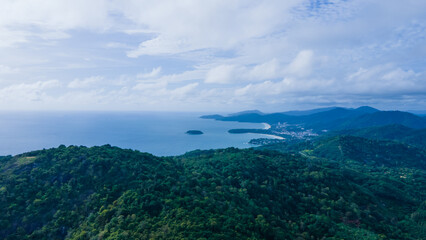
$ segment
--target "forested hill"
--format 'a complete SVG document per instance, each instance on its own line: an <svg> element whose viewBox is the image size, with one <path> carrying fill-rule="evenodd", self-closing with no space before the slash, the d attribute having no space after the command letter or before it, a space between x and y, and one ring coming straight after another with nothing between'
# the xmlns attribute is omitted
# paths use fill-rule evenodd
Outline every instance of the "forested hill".
<svg viewBox="0 0 426 240"><path fill-rule="evenodd" d="M405 143L413 146L420 147L426 147L426 129L414 129L406 127L402 125L395 124L393 125L389 125L377 127L373 127L356 129L350 129L339 131L330 132L328 135L330 136L337 135L337 136L344 135L356 136L376 140L390 140Z"/></svg>
<svg viewBox="0 0 426 240"><path fill-rule="evenodd" d="M247 122L276 124L279 123L296 124L316 131L327 130L339 130L380 126L397 124L416 129L426 128L426 118L415 115L411 113L398 111L382 111L366 106L353 109L351 108L339 108L341 107L316 109L305 111L297 111L265 114L265 113L251 111L247 112L242 112L226 116L214 115L201 116L201 118L209 119L213 119L221 121L230 121Z"/></svg>
<svg viewBox="0 0 426 240"><path fill-rule="evenodd" d="M359 161L342 161L326 155L314 157L308 150L301 155L280 153L275 151L248 149L242 150L231 148L227 149L191 152L181 156L160 158L146 153L107 146L90 148L70 146L32 152L12 157L0 158L0 239L11 239L266 239L426 239L426 174L424 170L415 166L385 165L366 164Z"/></svg>

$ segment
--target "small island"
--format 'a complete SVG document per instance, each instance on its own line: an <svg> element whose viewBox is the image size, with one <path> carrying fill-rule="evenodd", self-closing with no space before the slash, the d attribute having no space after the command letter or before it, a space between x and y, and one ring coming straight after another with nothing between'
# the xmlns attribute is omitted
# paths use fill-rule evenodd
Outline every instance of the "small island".
<svg viewBox="0 0 426 240"><path fill-rule="evenodd" d="M191 135L201 135L204 133L202 131L198 130L189 130L185 133Z"/></svg>

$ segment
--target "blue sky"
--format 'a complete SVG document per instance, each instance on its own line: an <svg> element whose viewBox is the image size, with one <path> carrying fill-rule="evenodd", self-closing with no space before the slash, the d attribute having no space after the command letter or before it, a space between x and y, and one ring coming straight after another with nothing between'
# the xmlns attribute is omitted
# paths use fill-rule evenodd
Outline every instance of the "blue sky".
<svg viewBox="0 0 426 240"><path fill-rule="evenodd" d="M412 0L401 1L341 0L306 1L298 0L279 1L223 0L200 1L190 0L175 1L51 0L3 0L0 14L0 110L102 110L181 111L209 111L216 112L258 109L269 112L330 106L354 107L368 105L383 109L426 110L426 10L426 1Z"/></svg>

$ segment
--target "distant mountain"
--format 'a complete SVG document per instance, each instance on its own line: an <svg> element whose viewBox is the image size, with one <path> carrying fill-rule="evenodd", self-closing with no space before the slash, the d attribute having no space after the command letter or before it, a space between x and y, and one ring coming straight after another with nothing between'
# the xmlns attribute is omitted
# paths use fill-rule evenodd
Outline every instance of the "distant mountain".
<svg viewBox="0 0 426 240"><path fill-rule="evenodd" d="M323 112L335 109L336 107L330 107L326 108L322 108L307 110L297 111L290 111L282 112L282 114L293 116L302 116L309 115L321 112Z"/></svg>
<svg viewBox="0 0 426 240"><path fill-rule="evenodd" d="M219 120L224 121L252 122L266 122L272 124L280 122L295 123L299 124L301 123L305 123L329 121L350 116L357 116L363 112L356 109L350 109L334 107L329 109L331 110L323 109L315 109L306 111L302 111L298 113L294 111L290 112L290 114L282 113L277 113L265 114L257 111L250 111L240 112L235 114L231 114L227 116L215 115L209 115L203 116L200 118L206 118ZM311 114L307 113L311 112Z"/></svg>
<svg viewBox="0 0 426 240"><path fill-rule="evenodd" d="M309 115L307 116L301 117L301 121L305 126L309 128L320 129L330 129L336 127L336 121L341 121L344 119L352 119L359 116L366 114L378 112L379 110L369 107L361 107L356 109L340 108L335 108L331 110L314 114Z"/></svg>
<svg viewBox="0 0 426 240"><path fill-rule="evenodd" d="M345 129L362 128L376 126L381 126L395 124L399 124L407 127L419 129L426 128L426 119L407 112L395 111L379 111L377 112L363 115L356 118L346 120L336 127L336 129Z"/></svg>
<svg viewBox="0 0 426 240"><path fill-rule="evenodd" d="M208 119L213 119L223 121L229 121L246 122L261 123L263 122L272 124L280 122L297 122L298 117L295 116L291 116L280 113L265 114L253 113L245 113L247 114L243 114L237 115L233 114L228 116L214 115L209 115L201 116L201 118Z"/></svg>
<svg viewBox="0 0 426 240"><path fill-rule="evenodd" d="M409 112L419 116L426 117L426 111L424 110L408 110L405 112Z"/></svg>
<svg viewBox="0 0 426 240"><path fill-rule="evenodd" d="M330 132L329 135L348 135L353 136L362 137L375 140L390 140L397 141L409 144L415 146L426 148L426 129L415 129L409 128L405 126L397 124L383 126L363 128L359 129L350 129L338 131Z"/></svg>
<svg viewBox="0 0 426 240"><path fill-rule="evenodd" d="M204 115L199 118L208 119L212 119L225 121L229 121L228 119L239 118L242 116L244 118L248 116L252 116L259 117L265 114L258 110L246 110L248 111L243 111L235 113L229 114L227 116L223 116L218 114L208 115Z"/></svg>
<svg viewBox="0 0 426 240"><path fill-rule="evenodd" d="M242 112L226 116L216 115L202 116L202 118L208 118L223 121L253 122L258 123L265 122L271 124L283 123L296 124L308 129L313 129L318 132L325 130L339 130L361 128L397 124L416 129L426 128L426 118L415 115L411 113L398 111L381 111L371 107L365 106L354 109L350 108L335 107L328 110L320 109L308 110L313 114L302 115L309 112L290 112L290 114L282 113L276 113L266 114L256 111Z"/></svg>
<svg viewBox="0 0 426 240"><path fill-rule="evenodd" d="M379 109L378 111L378 109L367 106L361 106L361 107L354 109L356 111L360 113L374 113L380 111Z"/></svg>
<svg viewBox="0 0 426 240"><path fill-rule="evenodd" d="M199 118L206 119L210 119L221 120L225 117L224 116L217 114L214 114L210 115L204 115Z"/></svg>
<svg viewBox="0 0 426 240"><path fill-rule="evenodd" d="M242 115L248 114L252 114L263 115L265 114L258 110L246 110L248 111L244 111L231 114L227 115L230 117Z"/></svg>

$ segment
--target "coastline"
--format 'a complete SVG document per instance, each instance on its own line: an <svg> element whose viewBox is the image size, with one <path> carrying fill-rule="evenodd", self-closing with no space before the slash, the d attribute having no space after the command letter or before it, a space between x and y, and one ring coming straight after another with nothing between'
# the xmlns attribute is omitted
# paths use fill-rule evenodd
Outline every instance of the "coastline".
<svg viewBox="0 0 426 240"><path fill-rule="evenodd" d="M264 128L262 129L267 130L271 128L271 125L267 123L262 123L264 126Z"/></svg>
<svg viewBox="0 0 426 240"><path fill-rule="evenodd" d="M263 135L268 136L274 139L286 140L284 139L286 138L279 136L270 134L256 133L250 133L252 134Z"/></svg>

